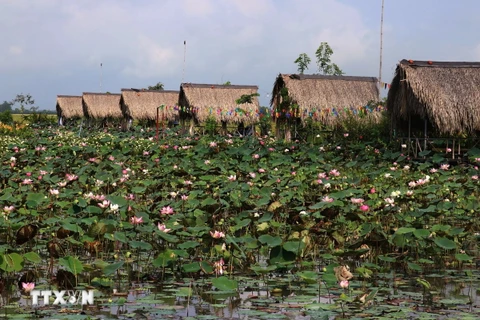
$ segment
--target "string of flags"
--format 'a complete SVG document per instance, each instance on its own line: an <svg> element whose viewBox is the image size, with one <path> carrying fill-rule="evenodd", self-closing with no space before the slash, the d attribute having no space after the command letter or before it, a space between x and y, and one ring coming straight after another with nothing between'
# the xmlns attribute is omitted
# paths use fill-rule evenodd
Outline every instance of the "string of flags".
<svg viewBox="0 0 480 320"><path fill-rule="evenodd" d="M365 116L374 112L381 112L386 110L386 107L381 105L376 106L364 105L366 106L337 108L317 108L300 110L300 108L292 108L291 110L281 109L272 110L270 113L262 113L259 109L253 110L244 110L238 107L226 108L215 108L211 107L207 109L210 115L216 114L218 116L243 116L263 118L271 116L277 118L284 117L288 118L292 117L296 117L318 119L324 118L328 116L332 116L337 117L343 114ZM200 109L199 107L180 106L165 106L163 105L158 108L166 111L170 110L179 111L183 113L198 113Z"/></svg>
<svg viewBox="0 0 480 320"><path fill-rule="evenodd" d="M334 108L316 108L309 110L305 109L301 112L298 108L291 110L277 110L272 111L272 117L279 118L283 116L287 118L293 117L297 117L319 119L324 118L328 116L332 116L337 117L343 114L346 115L354 115L365 116L370 113L377 112L381 112L386 110L386 107L381 105L377 106L373 106L365 105L367 106L356 107Z"/></svg>
<svg viewBox="0 0 480 320"><path fill-rule="evenodd" d="M391 84L383 82L380 82L380 87L385 89L389 89L391 88Z"/></svg>

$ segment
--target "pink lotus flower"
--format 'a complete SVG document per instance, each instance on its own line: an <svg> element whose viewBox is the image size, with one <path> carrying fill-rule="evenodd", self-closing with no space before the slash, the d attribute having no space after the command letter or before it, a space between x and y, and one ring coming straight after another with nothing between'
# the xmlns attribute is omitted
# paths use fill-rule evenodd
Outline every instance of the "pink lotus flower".
<svg viewBox="0 0 480 320"><path fill-rule="evenodd" d="M257 159L259 159L260 158L259 154L254 154L252 157L252 158Z"/></svg>
<svg viewBox="0 0 480 320"><path fill-rule="evenodd" d="M142 223L143 223L143 217L138 217L134 216L130 218L130 222L134 225L138 225Z"/></svg>
<svg viewBox="0 0 480 320"><path fill-rule="evenodd" d="M441 170L447 171L449 169L450 165L448 164L442 164L440 167Z"/></svg>
<svg viewBox="0 0 480 320"><path fill-rule="evenodd" d="M144 156L148 156L149 154L149 152L148 151L144 151L143 154Z"/></svg>
<svg viewBox="0 0 480 320"><path fill-rule="evenodd" d="M24 179L22 182L23 185L29 185L33 183L33 180L31 179Z"/></svg>
<svg viewBox="0 0 480 320"><path fill-rule="evenodd" d="M351 198L351 202L354 204L362 204L364 201L364 199L360 198Z"/></svg>
<svg viewBox="0 0 480 320"><path fill-rule="evenodd" d="M319 173L318 176L318 178L323 179L327 178L327 174L323 172L324 173Z"/></svg>
<svg viewBox="0 0 480 320"><path fill-rule="evenodd" d="M27 176L29 177L33 174L31 172L27 172L26 175Z"/></svg>
<svg viewBox="0 0 480 320"><path fill-rule="evenodd" d="M339 286L344 289L348 288L349 286L349 281L347 280L342 280L341 282L340 280Z"/></svg>
<svg viewBox="0 0 480 320"><path fill-rule="evenodd" d="M211 236L216 239L223 238L225 238L225 234L223 232L217 231L215 230L214 232L210 231Z"/></svg>
<svg viewBox="0 0 480 320"><path fill-rule="evenodd" d="M210 160L205 160L204 163L205 165L209 165L211 163Z"/></svg>
<svg viewBox="0 0 480 320"><path fill-rule="evenodd" d="M181 198L181 200L185 201L188 200L188 195L182 195Z"/></svg>
<svg viewBox="0 0 480 320"><path fill-rule="evenodd" d="M338 170L334 169L332 169L329 173L330 175L335 176L336 176L336 177L340 175L340 172Z"/></svg>
<svg viewBox="0 0 480 320"><path fill-rule="evenodd" d="M16 208L12 205L8 206L5 206L3 209L5 213L9 213L13 211L13 210Z"/></svg>
<svg viewBox="0 0 480 320"><path fill-rule="evenodd" d="M259 171L257 172L261 173L265 173L265 169L261 168L257 170Z"/></svg>
<svg viewBox="0 0 480 320"><path fill-rule="evenodd" d="M225 265L223 258L220 258L220 260L214 263L214 269L217 276L219 275L223 275L224 271L224 263Z"/></svg>
<svg viewBox="0 0 480 320"><path fill-rule="evenodd" d="M39 173L40 171L40 175L44 175L48 174L48 172L44 170L40 170Z"/></svg>
<svg viewBox="0 0 480 320"><path fill-rule="evenodd" d="M174 213L173 207L172 209L170 206L166 206L168 207L164 207L162 208L160 213L163 215L169 215Z"/></svg>
<svg viewBox="0 0 480 320"><path fill-rule="evenodd" d="M186 185L192 185L193 184L192 181L188 180L185 180L184 183Z"/></svg>
<svg viewBox="0 0 480 320"><path fill-rule="evenodd" d="M324 202L330 203L334 201L334 199L328 196L324 196L322 199L323 203Z"/></svg>
<svg viewBox="0 0 480 320"><path fill-rule="evenodd" d="M158 226L157 224L159 231L166 233L170 232L171 230L172 229L166 228L166 226L167 225L158 223Z"/></svg>
<svg viewBox="0 0 480 320"><path fill-rule="evenodd" d="M470 178L472 178L472 180L478 180L479 179L478 175L474 175Z"/></svg>
<svg viewBox="0 0 480 320"><path fill-rule="evenodd" d="M109 207L110 205L110 201L108 200L103 200L103 202L99 203L98 204L99 207L104 209Z"/></svg>
<svg viewBox="0 0 480 320"><path fill-rule="evenodd" d="M212 147L217 147L217 143L213 141L209 143L209 146Z"/></svg>
<svg viewBox="0 0 480 320"><path fill-rule="evenodd" d="M360 206L360 210L365 212L369 210L369 206L364 204Z"/></svg>
<svg viewBox="0 0 480 320"><path fill-rule="evenodd" d="M35 283L31 282L26 282L28 283L22 282L22 287L26 293L28 293L35 289Z"/></svg>
<svg viewBox="0 0 480 320"><path fill-rule="evenodd" d="M255 178L256 176L257 175L253 172L250 172L249 174L251 178Z"/></svg>
<svg viewBox="0 0 480 320"><path fill-rule="evenodd" d="M348 137L350 135L348 133L344 133L344 137Z"/></svg>
<svg viewBox="0 0 480 320"><path fill-rule="evenodd" d="M89 158L88 161L91 162L96 162L96 158L92 157L93 158Z"/></svg>
<svg viewBox="0 0 480 320"><path fill-rule="evenodd" d="M292 173L291 171L291 175L294 175L295 177L296 173L294 170Z"/></svg>
<svg viewBox="0 0 480 320"><path fill-rule="evenodd" d="M438 170L434 168L432 168L432 170L431 168L429 172L432 173L436 173Z"/></svg>
<svg viewBox="0 0 480 320"><path fill-rule="evenodd" d="M59 195L59 190L57 189L50 189L49 191L51 195Z"/></svg>
<svg viewBox="0 0 480 320"><path fill-rule="evenodd" d="M114 161L115 160L114 156L111 155L107 158L111 161Z"/></svg>
<svg viewBox="0 0 480 320"><path fill-rule="evenodd" d="M272 152L276 150L273 148L268 148L268 151Z"/></svg>
<svg viewBox="0 0 480 320"><path fill-rule="evenodd" d="M228 178L229 181L235 181L236 179L236 175L230 175Z"/></svg>
<svg viewBox="0 0 480 320"><path fill-rule="evenodd" d="M74 174L66 174L66 179L69 181L73 181L78 179L78 176Z"/></svg>
<svg viewBox="0 0 480 320"><path fill-rule="evenodd" d="M446 153L448 153L452 152L452 149L450 148L446 148Z"/></svg>
<svg viewBox="0 0 480 320"><path fill-rule="evenodd" d="M376 189L375 188L371 188L370 191L371 195L372 194L376 193Z"/></svg>

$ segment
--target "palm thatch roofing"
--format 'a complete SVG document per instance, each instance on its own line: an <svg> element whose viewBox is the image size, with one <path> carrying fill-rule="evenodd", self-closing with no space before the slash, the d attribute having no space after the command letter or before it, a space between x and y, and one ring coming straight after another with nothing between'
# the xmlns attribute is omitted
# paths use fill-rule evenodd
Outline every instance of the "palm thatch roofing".
<svg viewBox="0 0 480 320"><path fill-rule="evenodd" d="M421 119L429 122L432 127L442 134L468 133L480 129L480 62L447 62L402 60L397 66L395 75L392 81L388 96L387 104L393 125L397 128L405 128L408 124L408 118L412 121Z"/></svg>
<svg viewBox="0 0 480 320"><path fill-rule="evenodd" d="M120 100L121 96L120 94L98 93L83 93L83 108L85 116L89 118L121 118L123 117L120 106Z"/></svg>
<svg viewBox="0 0 480 320"><path fill-rule="evenodd" d="M340 76L318 75L290 74L279 74L276 79L272 92L271 104L274 118L289 117L291 116L300 118L303 122L307 117L326 124L333 124L341 114L346 111L356 114L364 111L366 105L371 101L377 101L379 96L378 79L374 77ZM291 109L282 106L284 99L288 100L290 106L294 105L298 107Z"/></svg>
<svg viewBox="0 0 480 320"><path fill-rule="evenodd" d="M121 89L121 98L120 103L122 112L125 117L130 119L145 120L156 120L157 109L159 106L159 116L170 121L175 120L178 115L178 105L179 91L160 90L147 90L125 89Z"/></svg>
<svg viewBox="0 0 480 320"><path fill-rule="evenodd" d="M180 89L179 103L180 103L180 117L192 116L201 123L211 116L215 118L217 122L221 121L230 122L254 122L258 117L259 102L255 95L252 99L252 103L237 104L236 100L241 98L244 95L258 94L258 86L248 85L228 85L202 84L182 83Z"/></svg>
<svg viewBox="0 0 480 320"><path fill-rule="evenodd" d="M82 102L82 96L57 95L57 101L56 105L57 117L65 119L69 119L77 117L84 117Z"/></svg>

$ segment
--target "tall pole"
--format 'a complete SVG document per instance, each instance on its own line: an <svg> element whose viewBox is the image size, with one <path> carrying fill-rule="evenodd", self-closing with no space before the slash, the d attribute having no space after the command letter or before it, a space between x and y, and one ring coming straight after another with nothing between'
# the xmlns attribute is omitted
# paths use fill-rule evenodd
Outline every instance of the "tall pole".
<svg viewBox="0 0 480 320"><path fill-rule="evenodd" d="M103 70L102 66L103 68L103 63L100 63L100 70L101 68L100 73L100 92L102 92L102 82L103 74Z"/></svg>
<svg viewBox="0 0 480 320"><path fill-rule="evenodd" d="M380 54L379 71L379 75L378 79L380 88L379 93L379 101L380 101L382 82L382 70L383 50L383 30L384 10L384 0L382 0L381 15L380 37Z"/></svg>
<svg viewBox="0 0 480 320"><path fill-rule="evenodd" d="M186 56L186 40L184 40L184 56L183 65L182 80L182 84L184 81L185 72Z"/></svg>

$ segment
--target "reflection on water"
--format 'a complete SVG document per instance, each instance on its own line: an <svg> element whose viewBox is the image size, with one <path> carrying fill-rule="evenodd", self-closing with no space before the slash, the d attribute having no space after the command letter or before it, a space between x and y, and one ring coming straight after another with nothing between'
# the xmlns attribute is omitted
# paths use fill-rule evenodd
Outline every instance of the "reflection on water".
<svg viewBox="0 0 480 320"><path fill-rule="evenodd" d="M255 319L263 317L267 314L273 314L280 318L297 319L315 319L307 313L310 307L330 305L332 310L322 312L340 312L339 295L346 292L336 287L326 288L324 284L308 284L289 274L265 281L255 278L241 277L239 292L216 292L207 279L186 279L181 283L167 282L162 286L146 283L131 285L128 290L120 291L115 295L110 287L95 291L95 306L32 306L30 299L13 290L4 290L1 297L2 301L0 315L17 314L44 316L56 314L67 318L70 312L79 315L83 314L108 319L134 318L139 319L199 317L213 316L220 318L245 319ZM473 306L480 305L477 289L479 284L478 272L467 278L464 272L454 271L443 274L433 274L424 278L431 286L427 289L418 283L418 276L402 276L390 274L379 275L375 280L362 281L361 279L352 281L347 295L352 298L371 291L371 283L379 288L376 305L403 306L411 306L414 311L448 310L451 304L468 312L474 312ZM186 294L182 288L191 288L191 295Z"/></svg>

